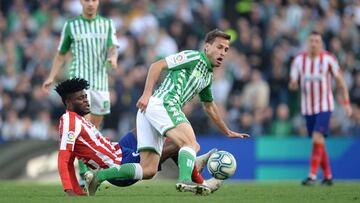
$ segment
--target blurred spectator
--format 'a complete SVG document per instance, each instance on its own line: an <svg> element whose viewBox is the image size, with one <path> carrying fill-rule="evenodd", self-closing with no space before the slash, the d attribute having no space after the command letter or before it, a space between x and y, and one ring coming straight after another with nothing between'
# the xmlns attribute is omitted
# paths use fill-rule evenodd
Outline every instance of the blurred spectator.
<svg viewBox="0 0 360 203"><path fill-rule="evenodd" d="M275 136L278 137L284 137L288 136L292 134L292 128L291 123L289 119L289 110L287 105L283 103L278 105L276 111L276 115L275 119L272 123L271 129L270 133Z"/></svg>
<svg viewBox="0 0 360 203"><path fill-rule="evenodd" d="M253 110L260 109L265 109L269 104L269 95L270 91L268 83L262 79L262 75L261 75L260 71L256 70L253 70L251 74L251 78L250 82L245 85L242 96L242 103L245 108Z"/></svg>

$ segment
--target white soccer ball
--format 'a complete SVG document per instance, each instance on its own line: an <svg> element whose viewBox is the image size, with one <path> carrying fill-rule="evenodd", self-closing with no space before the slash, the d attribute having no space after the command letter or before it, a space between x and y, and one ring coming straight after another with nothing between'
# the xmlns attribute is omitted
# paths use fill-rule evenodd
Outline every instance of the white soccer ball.
<svg viewBox="0 0 360 203"><path fill-rule="evenodd" d="M230 153L226 151L219 151L214 153L209 157L209 159L207 165L208 170L214 178L223 180L227 179L232 176L235 172L237 166L236 161L233 155Z"/></svg>

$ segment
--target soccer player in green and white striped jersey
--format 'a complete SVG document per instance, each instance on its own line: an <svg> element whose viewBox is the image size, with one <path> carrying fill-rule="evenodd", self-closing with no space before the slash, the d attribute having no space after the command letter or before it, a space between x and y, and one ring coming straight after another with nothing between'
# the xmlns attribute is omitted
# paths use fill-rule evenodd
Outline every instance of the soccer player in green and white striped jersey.
<svg viewBox="0 0 360 203"><path fill-rule="evenodd" d="M185 103L192 99L195 95L199 95L200 99L203 103L204 109L212 120L228 137L241 138L249 137L249 135L235 132L229 129L221 117L213 100L211 89L213 74L213 68L220 67L228 51L230 36L217 29L208 33L205 40L204 52L187 50L167 57L152 64L149 70L143 94L137 103L139 110L137 116L137 123L138 149L141 159L140 164L143 171L143 179L151 179L156 173L164 141L164 136L168 137L181 147L178 158L179 170L179 181L176 185L177 191L189 191L203 194L207 194L210 190L204 185L197 185L191 181L191 173L194 166L194 161L196 157L196 153L199 149L199 145L196 140L195 134L189 122L184 114L181 110ZM153 89L157 81L162 70L168 69L169 73L158 89L153 94Z"/></svg>
<svg viewBox="0 0 360 203"><path fill-rule="evenodd" d="M42 87L47 91L54 80L65 60L65 56L71 49L72 59L71 66L69 70L69 78L77 77L89 81L90 87L87 93L90 104L90 120L99 130L104 115L110 113L110 97L108 87L108 83L107 66L111 65L114 69L117 65L117 40L115 34L115 29L112 20L98 15L97 12L99 4L99 0L80 0L84 12L79 16L69 20L65 24L62 31L57 53L54 60L51 72Z"/></svg>

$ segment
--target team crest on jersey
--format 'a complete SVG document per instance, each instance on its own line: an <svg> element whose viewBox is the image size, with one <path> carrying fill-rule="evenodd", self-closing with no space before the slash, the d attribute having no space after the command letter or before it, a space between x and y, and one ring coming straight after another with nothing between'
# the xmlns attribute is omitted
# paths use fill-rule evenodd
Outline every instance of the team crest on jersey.
<svg viewBox="0 0 360 203"><path fill-rule="evenodd" d="M184 61L185 60L185 56L182 54L178 54L174 59L174 63L180 63Z"/></svg>
<svg viewBox="0 0 360 203"><path fill-rule="evenodd" d="M74 132L73 131L69 131L67 134L68 142L72 142L71 143L75 142L76 137Z"/></svg>

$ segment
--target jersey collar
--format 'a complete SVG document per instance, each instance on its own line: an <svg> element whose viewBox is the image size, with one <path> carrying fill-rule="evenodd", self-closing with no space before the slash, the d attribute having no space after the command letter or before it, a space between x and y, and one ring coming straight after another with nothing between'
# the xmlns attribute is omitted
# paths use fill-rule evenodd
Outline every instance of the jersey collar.
<svg viewBox="0 0 360 203"><path fill-rule="evenodd" d="M208 70L212 72L213 70L213 68L205 52L201 52L199 53L203 56L202 57L205 61L208 68Z"/></svg>
<svg viewBox="0 0 360 203"><path fill-rule="evenodd" d="M98 13L95 17L96 18L90 19L84 18L82 14L78 16L80 17L79 18L85 21L90 22L91 22L99 18L99 17Z"/></svg>

